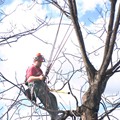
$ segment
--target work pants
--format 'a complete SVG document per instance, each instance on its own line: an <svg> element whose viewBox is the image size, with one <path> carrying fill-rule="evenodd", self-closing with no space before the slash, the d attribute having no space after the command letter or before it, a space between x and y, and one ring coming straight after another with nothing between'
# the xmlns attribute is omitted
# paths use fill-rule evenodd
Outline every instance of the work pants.
<svg viewBox="0 0 120 120"><path fill-rule="evenodd" d="M58 107L56 97L49 91L48 87L44 81L35 81L33 87L31 87L31 91L32 90L32 88L35 93L36 97L38 97L41 102L44 106L47 111L51 116L52 119L55 120L57 118L58 114L57 115Z"/></svg>

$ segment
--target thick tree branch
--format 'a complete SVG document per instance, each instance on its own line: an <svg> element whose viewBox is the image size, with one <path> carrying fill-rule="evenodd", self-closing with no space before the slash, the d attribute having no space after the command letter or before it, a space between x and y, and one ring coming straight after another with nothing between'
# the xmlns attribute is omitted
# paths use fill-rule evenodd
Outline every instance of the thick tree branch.
<svg viewBox="0 0 120 120"><path fill-rule="evenodd" d="M115 5L116 1L114 4L111 2L111 8L110 17L109 21L108 28L107 36L105 46L104 57L103 61L105 59L108 52L110 45L109 47L111 37L113 30L113 26L115 14Z"/></svg>
<svg viewBox="0 0 120 120"><path fill-rule="evenodd" d="M82 33L78 20L77 9L76 5L75 0L68 0L69 6L71 17L74 27L75 31L77 35L78 40L82 55L83 60L88 74L89 80L92 80L94 77L95 71L96 71L94 67L89 60L87 54L86 55L86 51L85 47Z"/></svg>
<svg viewBox="0 0 120 120"><path fill-rule="evenodd" d="M119 7L116 19L114 27L111 38L110 37L110 41L108 40L109 41L109 45L107 49L106 47L107 51L107 52L104 59L100 70L100 74L106 73L105 72L106 70L109 65L109 63L110 63L113 51L115 42L116 41L117 31L119 27L120 17L120 5L119 3Z"/></svg>

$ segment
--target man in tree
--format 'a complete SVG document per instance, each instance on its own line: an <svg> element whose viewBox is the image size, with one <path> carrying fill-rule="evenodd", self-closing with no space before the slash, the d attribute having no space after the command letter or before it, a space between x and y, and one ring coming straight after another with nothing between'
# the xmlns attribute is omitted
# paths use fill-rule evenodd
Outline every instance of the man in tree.
<svg viewBox="0 0 120 120"><path fill-rule="evenodd" d="M30 90L31 94L31 100L34 100L35 102L35 96L39 98L40 102L41 101L45 108L51 116L51 120L60 120L60 116L57 114L58 108L56 97L50 92L48 87L46 83L45 82L45 76L43 74L42 70L40 68L42 64L42 62L44 62L45 61L43 56L39 53L34 57L34 60L32 66L27 69L26 74L26 81Z"/></svg>

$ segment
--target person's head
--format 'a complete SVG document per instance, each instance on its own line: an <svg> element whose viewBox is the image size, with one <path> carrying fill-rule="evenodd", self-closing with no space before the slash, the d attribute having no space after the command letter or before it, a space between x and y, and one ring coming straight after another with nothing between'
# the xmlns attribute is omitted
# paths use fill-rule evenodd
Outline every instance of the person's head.
<svg viewBox="0 0 120 120"><path fill-rule="evenodd" d="M43 61L44 63L45 61L45 60L43 56L42 57L41 53L37 53L35 57L34 58L34 63L36 67L40 67Z"/></svg>

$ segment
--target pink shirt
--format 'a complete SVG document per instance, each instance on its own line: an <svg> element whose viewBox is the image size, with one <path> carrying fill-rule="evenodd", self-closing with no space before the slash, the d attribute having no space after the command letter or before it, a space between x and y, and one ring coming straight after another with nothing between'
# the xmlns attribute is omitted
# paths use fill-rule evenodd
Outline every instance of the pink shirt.
<svg viewBox="0 0 120 120"><path fill-rule="evenodd" d="M31 76L39 76L44 73L42 71L39 67L36 67L33 65L27 69L26 74L26 79L27 79Z"/></svg>

